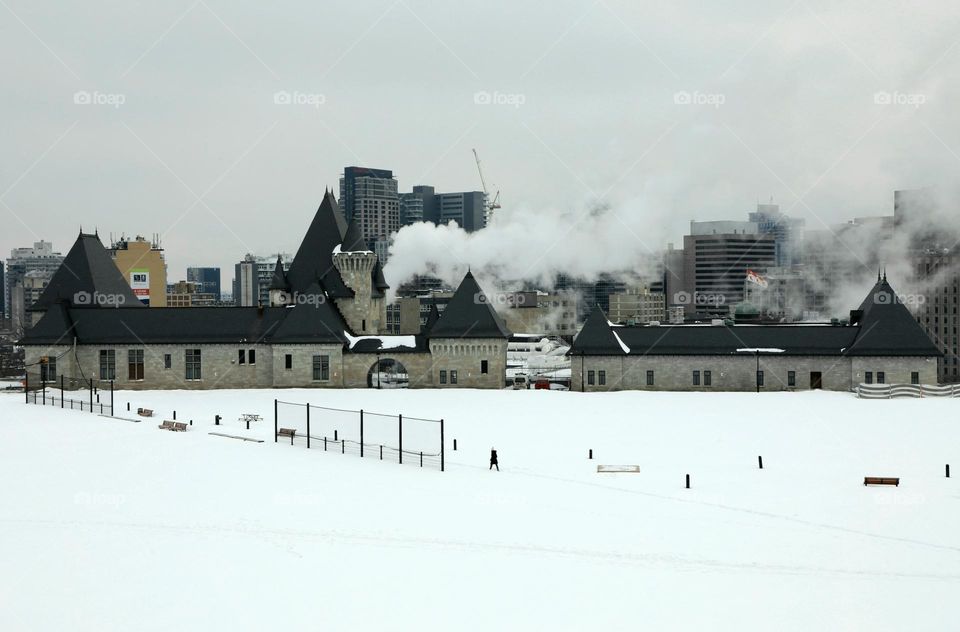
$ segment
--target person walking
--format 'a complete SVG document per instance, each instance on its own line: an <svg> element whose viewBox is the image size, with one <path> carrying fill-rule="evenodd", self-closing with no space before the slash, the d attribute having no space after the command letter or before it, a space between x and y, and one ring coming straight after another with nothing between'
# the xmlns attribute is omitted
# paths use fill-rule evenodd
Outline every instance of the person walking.
<svg viewBox="0 0 960 632"><path fill-rule="evenodd" d="M490 465L489 469L492 470L495 466L498 472L499 471L498 458L497 451L493 448L491 448L490 461Z"/></svg>

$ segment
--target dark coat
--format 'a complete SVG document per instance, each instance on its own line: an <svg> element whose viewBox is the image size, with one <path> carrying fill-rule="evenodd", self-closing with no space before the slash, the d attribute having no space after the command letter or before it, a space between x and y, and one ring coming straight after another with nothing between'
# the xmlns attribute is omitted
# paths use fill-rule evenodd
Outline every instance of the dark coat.
<svg viewBox="0 0 960 632"><path fill-rule="evenodd" d="M498 458L496 450L491 450L490 461L491 464L498 464Z"/></svg>

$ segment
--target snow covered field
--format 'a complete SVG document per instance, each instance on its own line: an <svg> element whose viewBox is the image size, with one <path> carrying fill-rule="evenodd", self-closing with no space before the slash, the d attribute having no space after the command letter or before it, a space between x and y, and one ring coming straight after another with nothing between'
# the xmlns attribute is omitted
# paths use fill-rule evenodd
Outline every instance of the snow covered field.
<svg viewBox="0 0 960 632"><path fill-rule="evenodd" d="M126 417L125 404L155 408L158 417L138 423L24 404L21 394L0 394L0 561L0 630L806 630L955 630L960 612L960 480L944 478L944 464L952 461L960 478L960 403L954 400L863 401L842 393L731 394L635 393L589 394L548 391L255 390L195 392L117 392L117 413ZM273 397L320 405L446 419L447 472L272 442ZM161 431L156 426L173 413L195 423L186 434ZM863 488L864 475L901 476L900 488ZM597 474L597 464L637 464L639 474ZM260 413L265 419L247 432L237 420L240 413ZM266 439L263 444L211 436L211 430ZM490 446L497 447L502 472L487 471ZM224 426L213 427L213 414L224 416Z"/></svg>

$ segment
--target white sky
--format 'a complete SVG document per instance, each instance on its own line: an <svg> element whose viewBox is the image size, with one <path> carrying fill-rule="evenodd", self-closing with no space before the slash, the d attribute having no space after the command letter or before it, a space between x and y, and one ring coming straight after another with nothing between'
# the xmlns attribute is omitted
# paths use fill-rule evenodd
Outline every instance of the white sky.
<svg viewBox="0 0 960 632"><path fill-rule="evenodd" d="M187 264L222 266L225 287L244 252L294 252L326 186L336 187L343 166L355 164L394 169L402 192L421 182L449 191L480 188L470 147L479 149L488 180L501 190L503 221L519 214L541 218L545 226L607 202L624 225L622 249L680 241L690 219L743 219L757 200L771 197L814 229L849 217L891 212L893 189L951 183L960 167L960 124L956 115L960 64L960 5L952 2L631 2L612 0L442 3L413 0L260 3L213 0L42 3L2 0L0 6L2 149L0 153L0 255L44 237L65 253L79 229L163 236L171 282L184 277ZM94 92L93 100L122 94L120 106L74 103L77 91ZM276 104L274 93L284 90L323 104ZM506 103L476 103L479 90L497 94ZM693 104L676 103L676 93L687 91Z"/></svg>

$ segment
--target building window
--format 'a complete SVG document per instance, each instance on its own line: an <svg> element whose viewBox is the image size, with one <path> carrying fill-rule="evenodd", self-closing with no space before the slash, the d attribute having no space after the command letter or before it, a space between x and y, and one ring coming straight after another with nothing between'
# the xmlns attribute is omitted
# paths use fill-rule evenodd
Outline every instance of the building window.
<svg viewBox="0 0 960 632"><path fill-rule="evenodd" d="M144 380L144 350L140 349L130 349L128 352L128 380Z"/></svg>
<svg viewBox="0 0 960 632"><path fill-rule="evenodd" d="M587 381L588 385L594 385L595 383L595 371L590 369L587 373Z"/></svg>
<svg viewBox="0 0 960 632"><path fill-rule="evenodd" d="M325 355L313 355L313 381L329 381L329 356Z"/></svg>
<svg viewBox="0 0 960 632"><path fill-rule="evenodd" d="M447 374L446 370L440 370L440 384L446 384L447 382Z"/></svg>
<svg viewBox="0 0 960 632"><path fill-rule="evenodd" d="M457 376L457 370L451 370L450 373L450 383L452 384L456 384L458 383Z"/></svg>
<svg viewBox="0 0 960 632"><path fill-rule="evenodd" d="M788 371L788 379L787 383L788 387L796 387L796 371Z"/></svg>
<svg viewBox="0 0 960 632"><path fill-rule="evenodd" d="M112 380L116 379L116 375L115 350L100 350L99 357L99 371L101 380Z"/></svg>
<svg viewBox="0 0 960 632"><path fill-rule="evenodd" d="M41 382L52 382L56 381L56 358L48 358L41 361L40 370Z"/></svg>
<svg viewBox="0 0 960 632"><path fill-rule="evenodd" d="M760 370L761 371L757 371L757 386L760 387L764 386L764 371Z"/></svg>
<svg viewBox="0 0 960 632"><path fill-rule="evenodd" d="M171 354L164 354L163 358L164 364L164 368L166 369L170 369L172 365L172 358Z"/></svg>
<svg viewBox="0 0 960 632"><path fill-rule="evenodd" d="M919 372L912 372L911 375L911 383L914 384L920 384Z"/></svg>
<svg viewBox="0 0 960 632"><path fill-rule="evenodd" d="M694 370L692 374L692 383L695 387L700 385L700 371L698 370Z"/></svg>
<svg viewBox="0 0 960 632"><path fill-rule="evenodd" d="M239 350L238 351L238 364L243 365L245 364L246 360L246 354L245 350L241 349Z"/></svg>
<svg viewBox="0 0 960 632"><path fill-rule="evenodd" d="M873 374L871 371L867 371L866 373L865 371L865 383L868 384L872 384L873 382Z"/></svg>
<svg viewBox="0 0 960 632"><path fill-rule="evenodd" d="M706 370L703 372L704 384L706 386L711 386L712 384L712 375L710 370Z"/></svg>
<svg viewBox="0 0 960 632"><path fill-rule="evenodd" d="M256 364L256 350L251 348L248 352L248 361L250 365L252 365Z"/></svg>
<svg viewBox="0 0 960 632"><path fill-rule="evenodd" d="M654 372L653 370L650 370L646 371L646 382L647 386L653 386L654 384Z"/></svg>
<svg viewBox="0 0 960 632"><path fill-rule="evenodd" d="M488 361L486 360L481 360L481 374L488 374Z"/></svg>
<svg viewBox="0 0 960 632"><path fill-rule="evenodd" d="M198 380L202 379L201 353L201 349L187 349L185 352L185 380Z"/></svg>
<svg viewBox="0 0 960 632"><path fill-rule="evenodd" d="M292 368L292 354L285 354L285 369L287 370L291 370Z"/></svg>
<svg viewBox="0 0 960 632"><path fill-rule="evenodd" d="M605 370L599 370L598 373L598 384L601 385L606 385L606 374Z"/></svg>
<svg viewBox="0 0 960 632"><path fill-rule="evenodd" d="M877 383L880 384L884 384L885 382L885 373L881 371L878 371L876 375Z"/></svg>

